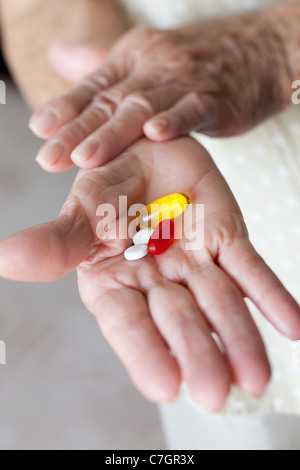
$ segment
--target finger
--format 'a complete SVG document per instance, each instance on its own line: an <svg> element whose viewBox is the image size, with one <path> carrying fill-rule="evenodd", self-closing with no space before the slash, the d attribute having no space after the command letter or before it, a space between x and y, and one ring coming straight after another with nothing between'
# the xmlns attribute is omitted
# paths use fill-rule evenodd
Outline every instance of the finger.
<svg viewBox="0 0 300 470"><path fill-rule="evenodd" d="M94 98L92 102L78 117L68 124L64 126L41 148L36 159L42 168L50 172L58 172L66 169L74 164L70 157L73 150L95 131L103 126L106 122L110 120L114 114L119 103L125 98L127 94L134 90L138 87L138 83L134 79L129 79L108 90L105 94L100 93ZM76 163L80 165L82 154L76 159ZM92 148L96 144L93 141ZM88 151L91 152L91 144Z"/></svg>
<svg viewBox="0 0 300 470"><path fill-rule="evenodd" d="M63 277L67 274L86 258L99 240L97 236L97 226L98 222L97 211L100 204L108 204L115 209L114 216L116 220L122 213L119 204L119 195L127 195L127 205L124 210L132 205L144 189L144 182L139 173L139 166L134 164L136 156L132 155L133 167L129 165L125 157L121 157L113 162L104 169L98 169L91 172L80 172L73 187L70 195L62 210L59 218L54 222L41 225L12 236L0 243L0 276L15 280L34 282L49 282ZM114 253L119 254L126 249L127 239L118 240L118 245L113 247Z"/></svg>
<svg viewBox="0 0 300 470"><path fill-rule="evenodd" d="M30 121L29 125L31 129L38 137L45 138L51 138L62 127L77 117L99 92L110 87L122 78L118 76L118 73L114 66L107 62L104 67L92 75L86 78L77 85L65 95L54 99L49 102L34 113Z"/></svg>
<svg viewBox="0 0 300 470"><path fill-rule="evenodd" d="M275 327L280 332L284 335L294 340L300 340L300 309L297 303L284 287L276 276L259 255L249 241L245 239L237 239L229 246L224 246L219 256L219 264L240 288L244 294L252 300L257 307L264 315Z"/></svg>
<svg viewBox="0 0 300 470"><path fill-rule="evenodd" d="M170 140L185 135L194 130L204 133L209 133L216 130L220 121L219 110L216 100L212 96L194 93L190 93L183 98L171 108L157 115L145 123L144 130L145 135L150 139L156 141L163 141Z"/></svg>
<svg viewBox="0 0 300 470"><path fill-rule="evenodd" d="M235 382L242 390L254 396L259 396L263 393L270 378L270 369L264 345L258 330L250 314L239 290L225 274L213 262L205 262L196 270L192 271L187 280L189 288L194 295L200 308L206 316L213 329L218 335L223 343L227 358L230 365Z"/></svg>
<svg viewBox="0 0 300 470"><path fill-rule="evenodd" d="M50 282L64 277L72 271L81 261L87 257L94 245L94 238L84 211L78 205L74 205L72 213L67 216L63 215L54 222L43 224L21 232L10 237L0 243L0 276L12 280L30 282Z"/></svg>
<svg viewBox="0 0 300 470"><path fill-rule="evenodd" d="M102 296L98 294L96 298L88 301L87 306L96 317L104 336L125 366L134 383L144 396L155 402L174 400L178 393L181 379L178 365L154 325L149 314L146 300L143 294L133 289L124 288L111 290ZM94 276L89 278L91 282L97 282ZM98 287L95 292L100 292Z"/></svg>
<svg viewBox="0 0 300 470"><path fill-rule="evenodd" d="M71 156L75 164L84 168L92 168L102 165L119 154L140 138L143 134L143 126L149 117L170 106L182 92L179 88L172 89L160 88L159 89L138 91L130 94L122 101L119 100L120 104L116 110L115 114L108 123L99 129L78 147L74 151Z"/></svg>
<svg viewBox="0 0 300 470"><path fill-rule="evenodd" d="M192 398L197 402L214 411L222 411L231 387L231 376L225 360L211 335L210 329L199 310L195 301L187 289L179 285L163 284L152 289L148 296L149 306L153 319L159 330L171 348L180 366L182 378L186 383Z"/></svg>
<svg viewBox="0 0 300 470"><path fill-rule="evenodd" d="M46 171L55 173L63 171L74 165L74 164L70 156L73 150L92 133L107 121L107 114L101 109L94 107L89 107L70 123L63 127L55 134L54 138L47 141L38 153L36 160L39 165Z"/></svg>
<svg viewBox="0 0 300 470"><path fill-rule="evenodd" d="M48 61L56 73L63 78L72 83L75 83L89 75L102 66L110 51L110 48L101 47L98 45L86 45L78 46L69 44L53 43L50 47L48 53Z"/></svg>

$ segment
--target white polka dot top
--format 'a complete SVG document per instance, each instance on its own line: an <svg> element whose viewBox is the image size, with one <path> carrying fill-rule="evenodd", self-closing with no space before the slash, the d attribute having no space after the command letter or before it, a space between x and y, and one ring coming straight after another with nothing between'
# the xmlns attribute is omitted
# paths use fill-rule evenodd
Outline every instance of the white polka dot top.
<svg viewBox="0 0 300 470"><path fill-rule="evenodd" d="M133 23L151 25L158 28L167 29L182 26L198 19L204 19L219 16L223 16L252 11L282 3L289 0L117 0L117 2L123 6L127 12Z"/></svg>

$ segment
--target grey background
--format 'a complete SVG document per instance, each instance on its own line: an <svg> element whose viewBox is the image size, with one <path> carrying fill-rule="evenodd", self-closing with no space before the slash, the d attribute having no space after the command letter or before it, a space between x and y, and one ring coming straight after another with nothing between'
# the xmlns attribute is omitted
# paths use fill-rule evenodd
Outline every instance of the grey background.
<svg viewBox="0 0 300 470"><path fill-rule="evenodd" d="M27 449L164 449L164 443L156 407L146 402L135 390L123 368L101 336L94 319L81 304L76 286L76 277L74 273L62 281L46 285L15 283L0 279L0 339L7 343L7 366L0 366L0 450ZM8 85L7 104L0 107L0 239L35 224L55 218L68 192L75 174L74 169L59 175L50 175L40 169L34 159L41 142L32 135L27 126L30 112L12 85Z"/></svg>

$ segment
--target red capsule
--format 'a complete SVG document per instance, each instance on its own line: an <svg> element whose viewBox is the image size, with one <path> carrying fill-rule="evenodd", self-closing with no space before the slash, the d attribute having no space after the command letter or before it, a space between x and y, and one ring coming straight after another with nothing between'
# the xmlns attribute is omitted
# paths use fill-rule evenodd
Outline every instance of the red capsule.
<svg viewBox="0 0 300 470"><path fill-rule="evenodd" d="M155 255L160 255L166 251L174 242L175 238L175 224L173 220L164 219L155 230L152 235L149 241L148 246L148 253Z"/></svg>

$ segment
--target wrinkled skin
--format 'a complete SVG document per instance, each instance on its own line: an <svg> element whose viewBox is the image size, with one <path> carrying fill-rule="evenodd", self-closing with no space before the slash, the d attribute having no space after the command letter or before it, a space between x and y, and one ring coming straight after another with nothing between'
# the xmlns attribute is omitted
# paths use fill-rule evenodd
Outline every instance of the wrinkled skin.
<svg viewBox="0 0 300 470"><path fill-rule="evenodd" d="M94 168L112 159L143 135L155 141L165 141L184 135L193 130L212 136L231 136L243 133L275 113L284 109L290 102L293 71L291 69L283 34L275 21L265 12L227 19L213 20L178 30L162 31L146 28L133 29L119 40L99 70L83 80L64 96L53 100L34 115L31 121L31 127L36 134L49 140L38 155L38 160L44 169L54 172L64 170L74 163L83 168Z"/></svg>
<svg viewBox="0 0 300 470"><path fill-rule="evenodd" d="M78 284L82 299L86 306L95 316L105 337L121 359L139 390L149 399L155 401L170 401L176 397L182 380L186 383L194 400L215 411L222 410L232 382L253 396L261 396L270 377L270 368L262 340L242 297L250 297L268 320L283 334L295 340L300 338L300 308L251 245L241 212L225 181L208 154L198 143L188 137L168 143L154 143L143 139L104 167L92 170L81 170L58 219L54 222L35 227L15 235L0 243L0 275L11 279L31 281L51 281L62 277L78 265ZM197 251L185 251L185 240L179 240L163 255L157 257L149 256L137 262L126 262L123 253L129 240L99 241L95 233L103 237L96 212L100 204L112 203L117 209L119 195L128 195L128 206L138 202L146 204L164 195L183 190L191 195L193 204L205 204L205 245ZM217 332L224 346L225 354L221 353L211 336L211 330Z"/></svg>

